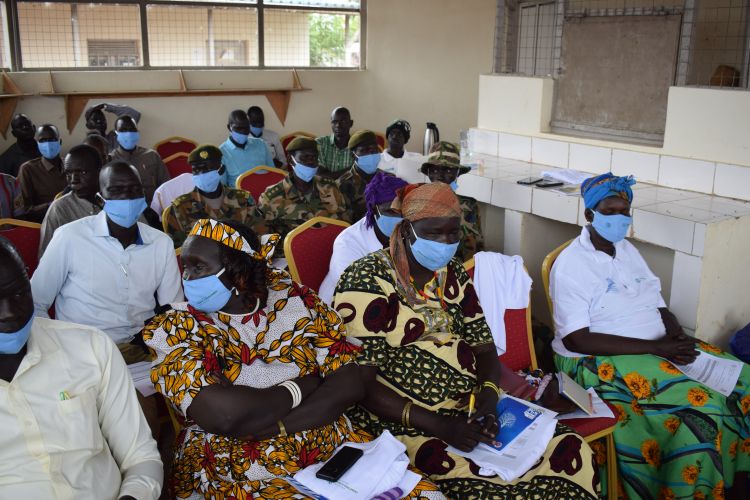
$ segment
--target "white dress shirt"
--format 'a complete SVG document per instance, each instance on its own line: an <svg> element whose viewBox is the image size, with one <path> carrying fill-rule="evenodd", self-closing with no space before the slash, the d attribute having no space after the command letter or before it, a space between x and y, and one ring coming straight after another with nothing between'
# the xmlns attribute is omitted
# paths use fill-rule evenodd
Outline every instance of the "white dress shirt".
<svg viewBox="0 0 750 500"><path fill-rule="evenodd" d="M330 305L334 294L335 288L340 277L353 262L373 252L384 248L376 236L374 227L369 228L365 227L365 217L345 229L335 239L332 256L329 265L329 271L322 283L319 292L319 297L325 302Z"/></svg>
<svg viewBox="0 0 750 500"><path fill-rule="evenodd" d="M113 343L101 332L93 328L35 317L27 346L27 352L11 382L0 381L0 499L88 499L107 500L129 495L141 500L157 499L161 492L163 468L156 444L140 408L130 376L122 357Z"/></svg>
<svg viewBox="0 0 750 500"><path fill-rule="evenodd" d="M287 166L287 160L280 138L279 134L274 131L264 128L260 138L264 140L269 148L274 159L275 159L282 163L282 166Z"/></svg>
<svg viewBox="0 0 750 500"><path fill-rule="evenodd" d="M191 192L195 187L191 173L184 173L167 181L159 186L156 190L152 199L150 207L158 214L161 220L164 209L172 204L175 199L180 196Z"/></svg>
<svg viewBox="0 0 750 500"><path fill-rule="evenodd" d="M97 215L83 218L61 227L56 231L40 262L31 282L37 316L46 317L48 309L54 302L56 319L92 326L104 331L116 344L129 342L143 327L146 320L153 316L156 304L162 305L183 301L181 281L172 240L167 235L142 223L137 223L142 244L132 244L125 250L119 241L109 234L105 211Z"/></svg>
<svg viewBox="0 0 750 500"><path fill-rule="evenodd" d="M400 158L395 158L385 149L381 154L381 159L378 168L383 171L397 176L411 183L421 182L425 182L425 176L419 170L422 164L426 161L426 157L417 153L409 152L404 149L404 155Z"/></svg>
<svg viewBox="0 0 750 500"><path fill-rule="evenodd" d="M555 337L551 345L557 354L569 357L580 357L585 355L566 350L562 340L566 335L586 327L592 332L648 340L658 339L665 335L666 331L658 309L666 306L661 294L660 279L654 275L636 248L626 240L615 243L615 257L595 249L591 241L588 228L584 227L581 233L557 258L552 269L550 279L550 292L554 308Z"/></svg>

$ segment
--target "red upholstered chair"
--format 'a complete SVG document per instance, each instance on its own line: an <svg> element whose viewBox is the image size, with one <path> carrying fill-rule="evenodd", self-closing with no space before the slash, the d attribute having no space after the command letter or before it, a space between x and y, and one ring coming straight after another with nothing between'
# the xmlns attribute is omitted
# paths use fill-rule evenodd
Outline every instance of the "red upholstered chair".
<svg viewBox="0 0 750 500"><path fill-rule="evenodd" d="M5 218L0 220L0 235L8 239L15 245L28 268L29 277L32 276L38 264L38 257L40 241L40 224L15 219Z"/></svg>
<svg viewBox="0 0 750 500"><path fill-rule="evenodd" d="M197 143L194 141L183 137L173 136L159 142L154 146L154 150L158 153L161 158L166 161L167 158L177 153L190 153L197 147Z"/></svg>
<svg viewBox="0 0 750 500"><path fill-rule="evenodd" d="M236 181L236 188L250 192L257 204L260 196L266 188L279 182L285 178L288 174L285 170L273 167L265 166L258 166L247 171L240 175Z"/></svg>
<svg viewBox="0 0 750 500"><path fill-rule="evenodd" d="M385 135L377 132L375 132L377 144L380 149L381 152L384 151L387 145L387 140Z"/></svg>
<svg viewBox="0 0 750 500"><path fill-rule="evenodd" d="M289 134L285 135L280 138L282 146L284 150L284 154L286 155L286 148L293 139L298 136L308 137L314 139L317 137L313 134L302 131L297 131Z"/></svg>
<svg viewBox="0 0 750 500"><path fill-rule="evenodd" d="M189 153L183 152L177 152L163 160L170 174L170 178L174 178L184 173L190 173L192 172L190 164L188 162Z"/></svg>
<svg viewBox="0 0 750 500"><path fill-rule="evenodd" d="M351 224L339 220L323 217L315 217L289 232L284 241L284 251L290 274L293 280L317 291L328 272L334 242L337 236Z"/></svg>

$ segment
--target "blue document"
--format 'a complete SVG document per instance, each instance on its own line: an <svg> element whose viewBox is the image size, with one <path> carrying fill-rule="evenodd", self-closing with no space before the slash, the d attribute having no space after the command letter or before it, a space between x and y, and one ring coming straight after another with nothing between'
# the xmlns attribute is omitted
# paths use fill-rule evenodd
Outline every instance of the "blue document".
<svg viewBox="0 0 750 500"><path fill-rule="evenodd" d="M524 430L543 414L542 412L525 404L522 402L508 397L504 397L498 402L497 407L499 430L495 438L495 444L490 446L499 451L510 443Z"/></svg>

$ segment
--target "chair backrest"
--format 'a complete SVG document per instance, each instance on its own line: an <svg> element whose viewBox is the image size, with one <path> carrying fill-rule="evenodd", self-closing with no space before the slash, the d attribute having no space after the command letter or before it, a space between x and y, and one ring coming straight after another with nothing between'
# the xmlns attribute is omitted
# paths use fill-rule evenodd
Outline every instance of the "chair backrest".
<svg viewBox="0 0 750 500"><path fill-rule="evenodd" d="M285 156L287 153L286 149L288 145L295 137L299 136L308 137L314 139L317 137L313 134L302 131L296 131L285 135L280 138L282 146L284 150Z"/></svg>
<svg viewBox="0 0 750 500"><path fill-rule="evenodd" d="M575 239L571 239L556 248L546 256L542 263L542 267L541 271L543 284L547 301L550 314L553 318L553 306L550 293L550 278L551 270L555 261L563 250L569 246Z"/></svg>
<svg viewBox="0 0 750 500"><path fill-rule="evenodd" d="M317 291L328 272L335 239L350 223L325 217L315 217L289 232L284 241L284 251L290 274L295 281Z"/></svg>
<svg viewBox="0 0 750 500"><path fill-rule="evenodd" d="M250 192L257 204L260 196L266 188L279 182L285 178L288 174L285 170L273 167L265 166L257 166L240 175L236 181L236 188Z"/></svg>
<svg viewBox="0 0 750 500"><path fill-rule="evenodd" d="M163 160L170 174L170 178L174 178L184 173L192 173L191 167L188 161L189 153L183 152L177 152Z"/></svg>
<svg viewBox="0 0 750 500"><path fill-rule="evenodd" d="M381 152L384 151L387 145L387 139L385 135L377 132L375 132L377 144L381 151Z"/></svg>
<svg viewBox="0 0 750 500"><path fill-rule="evenodd" d="M531 308L530 303L526 309L506 309L504 317L506 332L506 352L498 358L506 366L514 371L530 368L535 370L538 366L535 351L531 321ZM472 280L474 275L474 257L463 263Z"/></svg>
<svg viewBox="0 0 750 500"><path fill-rule="evenodd" d="M183 270L183 268L181 256L181 247L175 250L175 253L180 273L181 277L182 276Z"/></svg>
<svg viewBox="0 0 750 500"><path fill-rule="evenodd" d="M8 239L15 245L28 269L30 278L32 276L37 267L40 242L40 224L14 219L5 218L0 220L0 235Z"/></svg>
<svg viewBox="0 0 750 500"><path fill-rule="evenodd" d="M194 150L198 145L195 141L182 137L176 136L172 136L161 141L154 145L154 149L163 160L177 153L183 152L188 154Z"/></svg>
<svg viewBox="0 0 750 500"><path fill-rule="evenodd" d="M167 216L171 208L171 204L166 206L165 206L161 214L160 213L161 218L162 226L164 233L169 234L168 229L168 223Z"/></svg>

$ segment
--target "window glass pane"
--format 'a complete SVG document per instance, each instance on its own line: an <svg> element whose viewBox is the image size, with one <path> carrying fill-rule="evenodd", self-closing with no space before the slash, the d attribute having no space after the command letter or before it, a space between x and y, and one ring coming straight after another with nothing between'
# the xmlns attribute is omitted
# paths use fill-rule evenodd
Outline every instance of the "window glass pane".
<svg viewBox="0 0 750 500"><path fill-rule="evenodd" d="M10 68L11 64L10 58L9 37L7 14L5 2L0 2L0 7L1 11L0 18L2 32L0 34L0 67L5 68Z"/></svg>
<svg viewBox="0 0 750 500"><path fill-rule="evenodd" d="M270 5L300 6L309 7L359 9L360 5L360 0L265 0L263 4Z"/></svg>
<svg viewBox="0 0 750 500"><path fill-rule="evenodd" d="M257 0L216 0L222 3L231 3L242 4L253 5L257 4ZM169 1L173 2L177 4L181 3L185 3L198 2L206 3L210 0L162 0L165 1Z"/></svg>
<svg viewBox="0 0 750 500"><path fill-rule="evenodd" d="M360 17L358 13L332 13L277 9L266 9L264 15L265 20L264 45L266 66L356 67L360 66Z"/></svg>
<svg viewBox="0 0 750 500"><path fill-rule="evenodd" d="M142 66L139 10L137 5L103 4L86 3L72 4L25 2L18 2L18 11L22 59L24 68L37 68L107 66ZM93 41L95 54L88 54ZM121 46L127 46L127 54L121 52ZM112 47L113 52L108 54L106 46Z"/></svg>
<svg viewBox="0 0 750 500"><path fill-rule="evenodd" d="M148 25L150 62L152 66L258 66L258 31L257 10L254 8L148 5Z"/></svg>

